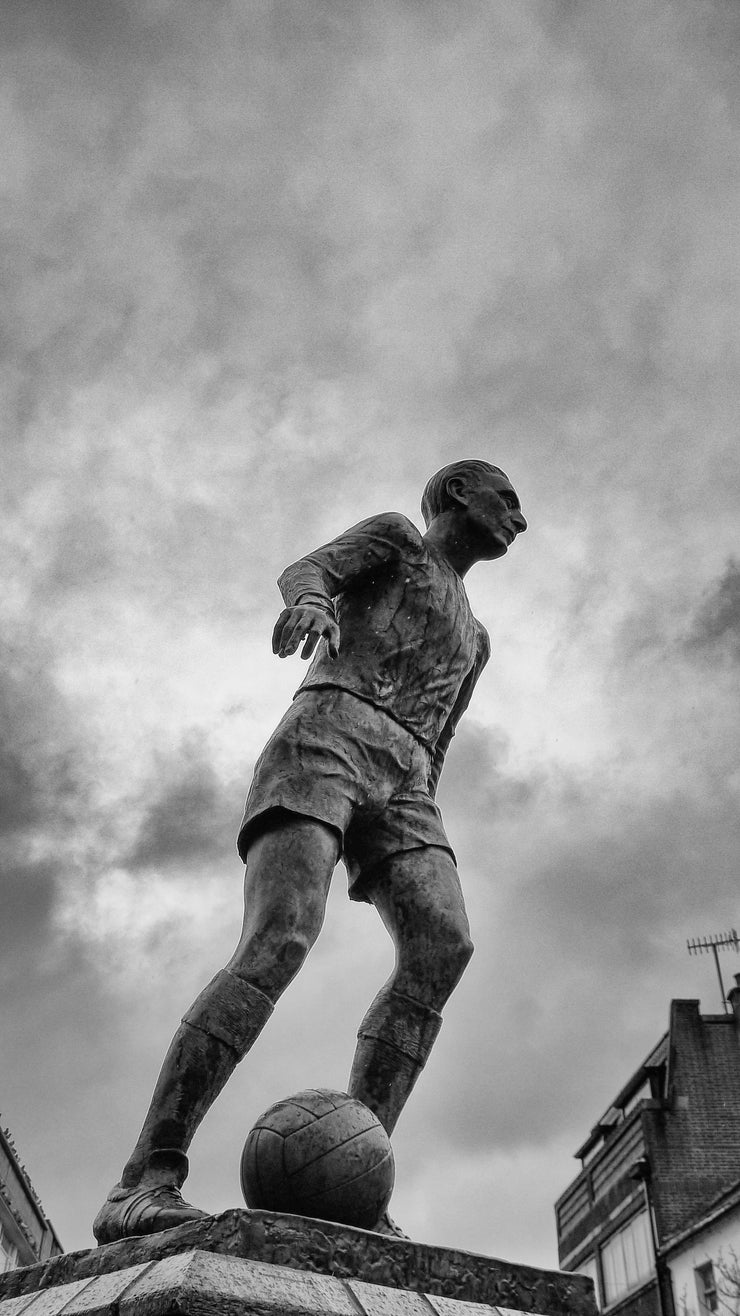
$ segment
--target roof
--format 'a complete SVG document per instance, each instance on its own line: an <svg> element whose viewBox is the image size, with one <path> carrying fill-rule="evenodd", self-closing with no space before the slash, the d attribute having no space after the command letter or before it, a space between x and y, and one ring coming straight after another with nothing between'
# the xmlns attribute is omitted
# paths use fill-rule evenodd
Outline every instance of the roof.
<svg viewBox="0 0 740 1316"><path fill-rule="evenodd" d="M8 1129L0 1127L0 1157L5 1168L3 1172L9 1174L9 1182L0 1177L0 1198L11 1215L28 1245L37 1253L40 1240L47 1239L52 1252L62 1252L63 1248L34 1188L27 1170L20 1160L18 1152ZM14 1182L16 1186L16 1194L11 1190ZM21 1214L20 1203L27 1214Z"/></svg>
<svg viewBox="0 0 740 1316"><path fill-rule="evenodd" d="M605 1130L617 1123L620 1113L631 1098L652 1075L658 1072L667 1061L669 1048L669 1034L666 1032L619 1092L612 1103L593 1127L588 1137L575 1153L576 1158L583 1158L603 1136Z"/></svg>
<svg viewBox="0 0 740 1316"><path fill-rule="evenodd" d="M740 1206L740 1178L728 1188L724 1189L711 1201L703 1215L682 1230L667 1239L662 1245L660 1250L663 1255L675 1250L681 1245L715 1223L734 1208Z"/></svg>

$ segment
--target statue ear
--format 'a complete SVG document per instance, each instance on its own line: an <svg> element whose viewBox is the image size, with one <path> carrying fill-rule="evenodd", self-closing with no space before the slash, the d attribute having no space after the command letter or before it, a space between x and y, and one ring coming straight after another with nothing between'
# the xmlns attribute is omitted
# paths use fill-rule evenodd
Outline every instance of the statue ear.
<svg viewBox="0 0 740 1316"><path fill-rule="evenodd" d="M445 488L449 499L454 503L466 506L468 501L467 494L468 493L466 481L464 475L452 475L446 482Z"/></svg>

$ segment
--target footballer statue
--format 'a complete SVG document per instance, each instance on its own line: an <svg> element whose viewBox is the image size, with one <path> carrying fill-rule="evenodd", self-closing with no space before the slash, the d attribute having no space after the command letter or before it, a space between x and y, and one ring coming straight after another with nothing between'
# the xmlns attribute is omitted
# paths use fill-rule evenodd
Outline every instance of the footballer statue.
<svg viewBox="0 0 740 1316"><path fill-rule="evenodd" d="M187 1152L198 1125L269 1019L275 1004L302 965L322 926L331 877L340 857L348 872L350 898L374 905L395 944L396 967L361 1021L347 1092L370 1108L388 1134L392 1132L439 1032L442 1010L470 959L472 944L455 861L434 796L447 749L489 654L488 633L472 614L463 580L474 563L501 558L527 524L506 474L484 461L465 459L434 474L422 495L425 535L399 512L371 517L286 568L278 582L285 605L273 632L273 651L280 657L314 658L303 683L257 762L237 845L246 867L244 921L237 949L184 1015L164 1061L141 1133L117 1183L92 1226L99 1243L165 1230L206 1215L184 1201L180 1191L188 1171ZM379 1232L398 1232L385 1211L374 1226Z"/></svg>

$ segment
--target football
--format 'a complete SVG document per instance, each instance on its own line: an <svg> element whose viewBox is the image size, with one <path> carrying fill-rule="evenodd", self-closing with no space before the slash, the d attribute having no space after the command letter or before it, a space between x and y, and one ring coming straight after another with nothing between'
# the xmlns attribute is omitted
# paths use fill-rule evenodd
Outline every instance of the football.
<svg viewBox="0 0 740 1316"><path fill-rule="evenodd" d="M371 1230L387 1206L394 1185L394 1159L388 1135L376 1116L361 1102L344 1093L323 1089L308 1089L275 1103L259 1118L247 1137L241 1160L241 1186L248 1207L324 1219Z"/></svg>

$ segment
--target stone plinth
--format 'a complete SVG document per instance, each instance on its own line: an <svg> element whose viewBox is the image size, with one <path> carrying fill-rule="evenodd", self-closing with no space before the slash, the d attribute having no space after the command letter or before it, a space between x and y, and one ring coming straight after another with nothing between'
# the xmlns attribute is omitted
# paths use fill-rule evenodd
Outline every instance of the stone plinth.
<svg viewBox="0 0 740 1316"><path fill-rule="evenodd" d="M454 1250L434 1247L306 1218L260 1211L232 1210L170 1231L54 1258L45 1263L0 1275L0 1316L174 1316L513 1316L519 1312L539 1316L596 1316L592 1283L582 1276L547 1271Z"/></svg>

